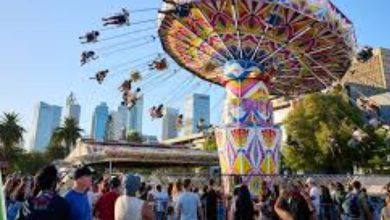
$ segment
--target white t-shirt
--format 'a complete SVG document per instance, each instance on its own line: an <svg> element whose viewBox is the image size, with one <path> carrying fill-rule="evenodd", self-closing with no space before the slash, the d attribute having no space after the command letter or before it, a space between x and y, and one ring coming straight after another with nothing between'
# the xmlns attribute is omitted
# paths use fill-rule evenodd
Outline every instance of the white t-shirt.
<svg viewBox="0 0 390 220"><path fill-rule="evenodd" d="M135 220L142 220L142 210L144 203L144 201L139 199L135 197L130 197L126 195L123 195L117 198L115 205L115 220L126 220L130 219Z"/></svg>
<svg viewBox="0 0 390 220"><path fill-rule="evenodd" d="M93 192L89 190L87 193L88 200L92 208L94 207L97 201L102 195L101 193L93 193Z"/></svg>
<svg viewBox="0 0 390 220"><path fill-rule="evenodd" d="M315 209L317 214L321 213L320 212L320 199L321 193L320 189L316 186L312 186L310 189L310 197L313 205Z"/></svg>
<svg viewBox="0 0 390 220"><path fill-rule="evenodd" d="M201 203L199 198L195 193L189 192L183 192L180 196L176 205L177 206L176 210L180 210L180 220L197 220L198 218L198 208L201 207Z"/></svg>
<svg viewBox="0 0 390 220"><path fill-rule="evenodd" d="M180 197L182 193L183 192L179 192L179 193L173 196L172 201L172 205L175 209L175 212L177 212L177 204Z"/></svg>
<svg viewBox="0 0 390 220"><path fill-rule="evenodd" d="M98 192L99 193L93 193L92 198L91 202L92 200L92 206L94 207L99 199L103 194Z"/></svg>

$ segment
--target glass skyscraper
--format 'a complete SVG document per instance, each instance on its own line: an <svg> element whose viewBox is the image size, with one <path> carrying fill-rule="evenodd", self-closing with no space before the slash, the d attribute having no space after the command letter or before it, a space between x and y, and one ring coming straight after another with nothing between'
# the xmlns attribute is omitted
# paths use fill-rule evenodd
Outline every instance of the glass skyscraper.
<svg viewBox="0 0 390 220"><path fill-rule="evenodd" d="M184 124L184 133L185 135L189 135L197 133L199 133L197 126L200 120L200 119L204 119L204 123L206 126L210 124L210 99L209 95L199 94L191 94L191 95L187 97L185 101L184 112L185 121Z"/></svg>
<svg viewBox="0 0 390 220"><path fill-rule="evenodd" d="M102 103L96 107L94 112L92 122L91 137L97 141L104 141L105 139L106 129L106 125L108 118L109 114L109 110L107 104L103 102L104 103Z"/></svg>
<svg viewBox="0 0 390 220"><path fill-rule="evenodd" d="M131 109L125 106L119 106L117 110L111 113L110 133L110 137L107 139L114 140L125 140L129 132L138 132L142 136L142 128L143 106L143 98L141 97Z"/></svg>
<svg viewBox="0 0 390 220"><path fill-rule="evenodd" d="M111 113L112 125L111 130L112 128L112 133L113 137L110 137L110 139L115 140L125 140L128 132L129 112L128 108L125 106L119 106L117 111Z"/></svg>
<svg viewBox="0 0 390 220"><path fill-rule="evenodd" d="M165 110L164 115L162 119L162 135L161 139L164 140L165 140L178 137L178 133L177 124L176 124L179 113L178 109L166 107Z"/></svg>
<svg viewBox="0 0 390 220"><path fill-rule="evenodd" d="M138 134L142 134L142 128L143 110L144 104L143 97L141 97L136 103L136 105L131 108L130 111L129 117L129 121L128 128L127 126L128 131L134 131L140 133Z"/></svg>
<svg viewBox="0 0 390 220"><path fill-rule="evenodd" d="M37 106L34 112L33 121L32 127L30 135L30 140L26 148L29 150L40 151L44 151L48 146L50 142L55 129L59 127L61 118L62 107L48 104L44 102L40 102Z"/></svg>
<svg viewBox="0 0 390 220"><path fill-rule="evenodd" d="M77 120L79 123L80 118L81 106L78 104L76 99L73 93L71 93L68 97L66 102L66 106L64 116L64 118L73 118Z"/></svg>

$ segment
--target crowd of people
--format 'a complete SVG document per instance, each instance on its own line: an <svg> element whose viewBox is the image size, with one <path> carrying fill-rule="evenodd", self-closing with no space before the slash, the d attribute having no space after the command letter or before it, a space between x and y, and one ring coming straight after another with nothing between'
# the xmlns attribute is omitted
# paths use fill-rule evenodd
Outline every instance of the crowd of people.
<svg viewBox="0 0 390 220"><path fill-rule="evenodd" d="M386 187L387 192L385 205L380 208L378 213L365 190L358 181L353 181L344 188L344 184L331 182L329 186L317 185L315 179L309 178L305 183L298 181L293 181L280 184L274 184L263 182L260 186L260 195L252 195L248 187L244 184L237 185L234 189L232 194L224 193L223 188L212 179L200 189L192 184L191 179L178 180L165 186L158 184L147 184L141 181L141 177L131 174L112 176L104 176L94 181L92 177L97 175L87 166L77 168L72 175L73 185L63 195L59 195L59 187L65 187L60 184L59 174L55 166L47 166L38 172L35 177L22 177L14 175L8 176L4 186L4 193L6 197L7 219L12 220L122 220L246 220L258 219L263 220L281 219L286 220L337 220L341 219L352 220L358 219L363 220L390 220L390 182Z"/></svg>

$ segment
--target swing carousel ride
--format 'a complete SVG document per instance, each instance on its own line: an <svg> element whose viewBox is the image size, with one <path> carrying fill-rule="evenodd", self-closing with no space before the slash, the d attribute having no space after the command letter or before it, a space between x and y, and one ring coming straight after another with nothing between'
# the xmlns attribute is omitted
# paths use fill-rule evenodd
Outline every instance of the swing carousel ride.
<svg viewBox="0 0 390 220"><path fill-rule="evenodd" d="M145 65L146 69L141 71L134 69L129 78L120 87L122 94L123 104L130 108L135 105L142 92L148 93L142 86L146 87L155 80L159 82L152 87L158 87L166 81L177 86L170 85L171 93L175 96L183 95L179 89L193 92L196 86L205 86L207 92L214 93L210 86L223 88L226 92L222 125L218 126L215 131L222 174L227 177L233 175L242 176L242 181L248 184L253 192L261 181L261 175L272 175L278 173L279 153L281 142L281 129L273 124L273 109L270 96L287 96L292 97L326 89L339 80L347 71L354 57L355 45L353 23L329 0L163 0L163 8L156 10L158 19L150 20L157 23L157 35L141 36L143 43L160 42L163 50L166 54L160 53ZM123 9L121 13L103 20L108 28L130 28L137 24L129 18L137 13ZM168 81L179 75L187 75L190 80L195 79L189 74L178 73L183 69L196 76L194 87L184 82ZM99 43L100 31L91 31L81 38L84 43ZM83 52L81 61L82 65L96 59L100 59L100 55L91 50ZM163 117L164 103L151 108L150 114L154 119ZM95 79L100 83L112 73L107 69L96 73ZM132 45L119 50L133 49L142 45L135 39L130 41ZM133 34L154 29L142 28L129 33ZM132 89L133 83L143 85ZM183 114L177 120L183 122ZM126 33L119 35L126 37Z"/></svg>

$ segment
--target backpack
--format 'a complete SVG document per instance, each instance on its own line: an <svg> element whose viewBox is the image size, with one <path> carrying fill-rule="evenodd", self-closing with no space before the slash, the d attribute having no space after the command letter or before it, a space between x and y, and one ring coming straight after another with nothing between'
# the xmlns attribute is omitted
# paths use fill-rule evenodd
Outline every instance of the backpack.
<svg viewBox="0 0 390 220"><path fill-rule="evenodd" d="M353 218L359 218L361 213L360 213L359 198L359 194L357 193L352 193L347 196L346 203L347 203L345 208L346 208L345 212L348 217Z"/></svg>

